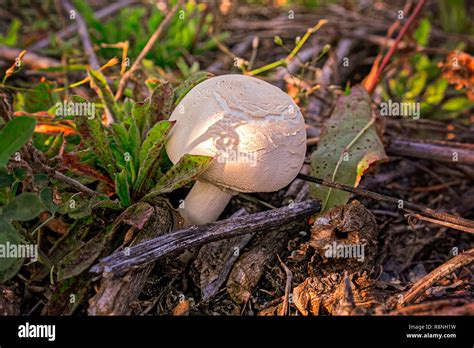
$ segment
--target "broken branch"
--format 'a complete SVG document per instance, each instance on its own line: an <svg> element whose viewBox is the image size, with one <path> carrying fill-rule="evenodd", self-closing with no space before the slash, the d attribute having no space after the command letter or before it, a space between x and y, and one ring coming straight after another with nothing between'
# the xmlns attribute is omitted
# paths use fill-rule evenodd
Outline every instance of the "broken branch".
<svg viewBox="0 0 474 348"><path fill-rule="evenodd" d="M111 272L118 273L137 266L154 261L171 253L183 251L189 248L205 244L214 241L235 237L241 235L251 234L260 231L274 231L288 224L303 220L318 212L320 208L320 201L306 201L304 202L295 204L291 207L284 207L237 218L225 220L203 225L194 225L184 229L146 241L130 248L127 255L122 252L115 253L100 260L100 263L91 268L91 272L97 273L106 272Z"/></svg>

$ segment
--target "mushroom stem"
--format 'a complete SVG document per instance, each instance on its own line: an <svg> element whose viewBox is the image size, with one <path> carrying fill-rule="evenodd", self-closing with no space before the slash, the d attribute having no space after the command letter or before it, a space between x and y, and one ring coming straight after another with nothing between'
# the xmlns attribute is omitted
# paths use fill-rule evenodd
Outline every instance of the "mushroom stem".
<svg viewBox="0 0 474 348"><path fill-rule="evenodd" d="M185 226L196 224L199 225L216 221L225 208L232 197L232 193L229 191L225 191L207 182L198 179L191 190L188 194L184 201L183 207L178 209L185 221Z"/></svg>

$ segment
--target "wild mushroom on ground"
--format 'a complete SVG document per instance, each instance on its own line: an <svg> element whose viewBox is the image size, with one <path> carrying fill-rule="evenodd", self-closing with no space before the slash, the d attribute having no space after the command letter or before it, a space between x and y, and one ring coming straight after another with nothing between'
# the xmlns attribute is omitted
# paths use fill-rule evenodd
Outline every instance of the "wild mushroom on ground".
<svg viewBox="0 0 474 348"><path fill-rule="evenodd" d="M237 192L274 192L288 185L300 171L306 154L306 138L304 118L292 98L277 87L256 78L239 75L224 75L206 80L195 87L183 98L171 115L170 120L176 121L166 146L167 153L172 162L176 163L185 154L214 156L213 161L206 171L199 177L179 210L187 225L208 223L217 220L231 198Z"/></svg>

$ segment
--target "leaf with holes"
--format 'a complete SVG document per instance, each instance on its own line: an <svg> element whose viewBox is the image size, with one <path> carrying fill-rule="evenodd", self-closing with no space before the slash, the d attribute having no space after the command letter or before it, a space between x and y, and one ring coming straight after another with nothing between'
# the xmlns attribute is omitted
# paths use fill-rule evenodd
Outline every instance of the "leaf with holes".
<svg viewBox="0 0 474 348"><path fill-rule="evenodd" d="M312 168L312 175L318 178L338 182L356 187L364 173L373 163L387 158L383 145L375 129L375 118L372 113L370 96L361 86L352 87L351 95L340 97L321 135L317 150L311 156ZM350 196L350 193L314 184L310 186L312 195L322 201L321 214L335 206L346 204Z"/></svg>

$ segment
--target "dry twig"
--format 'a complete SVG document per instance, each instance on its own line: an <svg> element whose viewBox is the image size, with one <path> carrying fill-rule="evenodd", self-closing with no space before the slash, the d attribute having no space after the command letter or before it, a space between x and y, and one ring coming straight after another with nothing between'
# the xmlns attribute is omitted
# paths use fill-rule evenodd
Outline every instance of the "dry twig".
<svg viewBox="0 0 474 348"><path fill-rule="evenodd" d="M438 223L443 222L450 223L450 227L470 233L474 233L474 221L469 220L449 214L438 212L432 209L421 206L417 204L370 191L364 189L358 188L328 180L325 180L299 173L297 177L304 180L318 184L348 192L361 196L393 204L395 206L400 206L404 211L407 208L418 212L423 215L430 217L432 222Z"/></svg>
<svg viewBox="0 0 474 348"><path fill-rule="evenodd" d="M152 35L143 49L131 67L120 79L117 91L115 95L115 99L117 100L121 98L124 92L126 86L133 73L137 70L141 63L155 43L161 35L166 29L170 23L172 18L182 4L184 0L179 0L178 3L171 10L166 16L164 20L160 24L157 29Z"/></svg>
<svg viewBox="0 0 474 348"><path fill-rule="evenodd" d="M442 265L435 269L427 275L414 284L412 288L404 295L402 300L398 305L398 307L403 307L404 305L412 303L419 298L424 295L425 291L432 285L441 279L460 268L468 265L474 261L474 248L457 255Z"/></svg>
<svg viewBox="0 0 474 348"><path fill-rule="evenodd" d="M294 204L292 208L285 207L241 217L216 222L203 225L194 225L172 233L152 239L143 243L138 244L130 248L128 255L119 252L104 258L96 265L91 268L91 272L99 273L104 272L111 272L118 273L131 268L154 261L171 253L180 252L192 247L215 241L253 233L259 231L264 231L268 232L278 230L285 226L305 219L319 211L320 207L319 201L307 201Z"/></svg>
<svg viewBox="0 0 474 348"><path fill-rule="evenodd" d="M93 48L88 32L86 23L77 9L73 6L69 0L63 0L63 4L65 11L69 12L73 11L75 14L78 27L78 30L83 46L85 52L88 57L89 65L95 70L99 70L100 66L99 62Z"/></svg>
<svg viewBox="0 0 474 348"><path fill-rule="evenodd" d="M291 292L293 275L291 271L281 259L278 255L278 259L285 272L287 278L286 281L285 289L285 293L282 306L279 315L283 316L288 315L289 305L289 297Z"/></svg>

